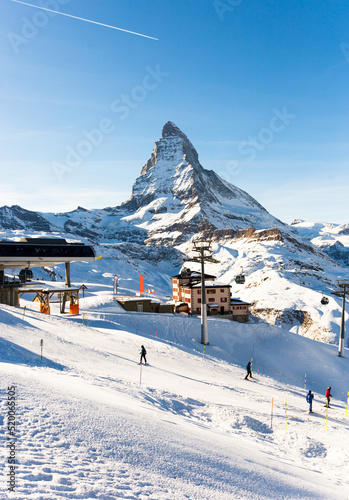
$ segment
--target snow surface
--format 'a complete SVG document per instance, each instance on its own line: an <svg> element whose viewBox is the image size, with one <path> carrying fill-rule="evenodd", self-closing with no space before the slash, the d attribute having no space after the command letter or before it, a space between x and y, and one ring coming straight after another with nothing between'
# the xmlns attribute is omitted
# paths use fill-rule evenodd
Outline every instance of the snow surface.
<svg viewBox="0 0 349 500"><path fill-rule="evenodd" d="M16 457L18 461L16 494L6 492L7 450L3 444L1 465L3 473L1 498L6 499L181 499L347 499L349 495L349 421L346 415L346 398L349 387L349 362L347 358L337 358L337 347L305 338L257 319L241 324L221 319L209 319L210 345L204 349L200 342L200 318L177 315L137 313L126 313L112 300L111 288L89 283L79 316L58 315L58 304L52 304L53 315L47 316L36 312L37 304L21 299L27 310L0 305L0 351L2 440L7 440L7 386L15 386L17 395ZM305 394L310 387L315 392L314 415L308 415ZM146 346L149 366L138 366L140 344ZM244 380L246 362L253 357L254 380ZM328 385L332 386L331 410L324 408L324 393ZM40 339L44 342L42 362L40 356Z"/></svg>
<svg viewBox="0 0 349 500"><path fill-rule="evenodd" d="M309 240L316 246L325 248L339 241L344 247L349 247L349 224L336 224L297 220L292 223L292 227L304 238Z"/></svg>

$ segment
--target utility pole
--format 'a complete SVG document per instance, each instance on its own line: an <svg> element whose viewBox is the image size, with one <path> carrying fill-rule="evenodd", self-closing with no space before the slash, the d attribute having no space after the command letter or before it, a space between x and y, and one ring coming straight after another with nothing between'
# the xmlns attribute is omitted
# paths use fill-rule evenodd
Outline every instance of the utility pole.
<svg viewBox="0 0 349 500"><path fill-rule="evenodd" d="M205 278L204 263L207 262L218 263L218 261L212 257L212 250L211 243L204 240L193 240L194 251L198 254L189 260L196 262L200 262L201 266L201 343L205 345L209 344L208 334L207 315L206 297L205 284Z"/></svg>
<svg viewBox="0 0 349 500"><path fill-rule="evenodd" d="M342 298L342 309L341 322L338 354L339 357L344 357L344 344L345 322L345 298L349 291L349 282L345 280L342 281L338 280L337 285L338 289L331 293L341 298Z"/></svg>
<svg viewBox="0 0 349 500"><path fill-rule="evenodd" d="M66 262L65 265L65 287L71 287L70 274L70 262ZM61 308L61 314L65 313L65 306L67 298L67 294L65 293L63 293L63 298Z"/></svg>

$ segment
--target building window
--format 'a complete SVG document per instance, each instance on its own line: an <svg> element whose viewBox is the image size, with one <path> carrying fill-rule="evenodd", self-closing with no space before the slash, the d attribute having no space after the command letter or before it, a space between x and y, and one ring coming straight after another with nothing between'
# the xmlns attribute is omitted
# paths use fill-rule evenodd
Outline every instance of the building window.
<svg viewBox="0 0 349 500"><path fill-rule="evenodd" d="M224 289L220 289L220 292L223 293L224 293L225 290Z"/></svg>
<svg viewBox="0 0 349 500"><path fill-rule="evenodd" d="M214 302L215 299L213 298L209 298L208 301L210 302Z"/></svg>
<svg viewBox="0 0 349 500"><path fill-rule="evenodd" d="M197 291L198 294L201 294L201 290L199 288Z"/></svg>
<svg viewBox="0 0 349 500"><path fill-rule="evenodd" d="M200 312L201 308L196 308L196 311L199 312Z"/></svg>
<svg viewBox="0 0 349 500"><path fill-rule="evenodd" d="M198 303L201 303L201 298L199 298L198 301Z"/></svg>
<svg viewBox="0 0 349 500"><path fill-rule="evenodd" d="M226 303L227 302L227 298L225 297L221 297L221 302L222 302Z"/></svg>
<svg viewBox="0 0 349 500"><path fill-rule="evenodd" d="M216 292L216 290L214 289L209 289L208 291L207 289L207 294L215 294Z"/></svg>

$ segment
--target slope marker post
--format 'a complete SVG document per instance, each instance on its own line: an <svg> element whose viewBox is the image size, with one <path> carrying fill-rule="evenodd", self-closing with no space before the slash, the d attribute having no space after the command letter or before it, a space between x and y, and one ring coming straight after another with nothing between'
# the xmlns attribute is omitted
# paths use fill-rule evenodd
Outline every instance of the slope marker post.
<svg viewBox="0 0 349 500"><path fill-rule="evenodd" d="M285 430L287 430L287 398L285 398Z"/></svg>
<svg viewBox="0 0 349 500"><path fill-rule="evenodd" d="M271 413L271 428L272 430L273 418L273 398L272 398Z"/></svg>
<svg viewBox="0 0 349 500"><path fill-rule="evenodd" d="M326 430L328 430L328 407L326 407Z"/></svg>

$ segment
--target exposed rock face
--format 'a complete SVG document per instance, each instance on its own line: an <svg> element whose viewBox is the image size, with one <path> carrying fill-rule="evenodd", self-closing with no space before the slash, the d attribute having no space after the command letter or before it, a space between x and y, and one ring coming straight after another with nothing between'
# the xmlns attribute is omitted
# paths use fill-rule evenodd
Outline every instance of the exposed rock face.
<svg viewBox="0 0 349 500"><path fill-rule="evenodd" d="M5 229L17 230L30 229L36 231L51 231L51 226L47 220L36 212L26 210L17 205L10 206L12 207L4 206L0 208L0 228Z"/></svg>
<svg viewBox="0 0 349 500"><path fill-rule="evenodd" d="M325 253L327 253L331 258L332 259L340 263L344 266L349 267L349 248L344 246L340 241L337 241L331 245L325 246L327 247L323 249Z"/></svg>
<svg viewBox="0 0 349 500"><path fill-rule="evenodd" d="M292 309L279 310L270 308L261 309L253 305L251 311L254 315L276 325L293 325L298 323L300 327L299 332L302 336L309 337L322 342L328 342L330 338L333 341L335 336L330 334L329 330L314 322L310 315L307 311Z"/></svg>
<svg viewBox="0 0 349 500"><path fill-rule="evenodd" d="M278 228L274 228L256 231L254 227L246 229L238 230L235 231L230 229L220 230L214 229L210 235L208 231L206 232L207 236L212 238L212 241L219 242L223 242L228 240L239 239L245 238L249 240L270 241L284 241L283 234Z"/></svg>

